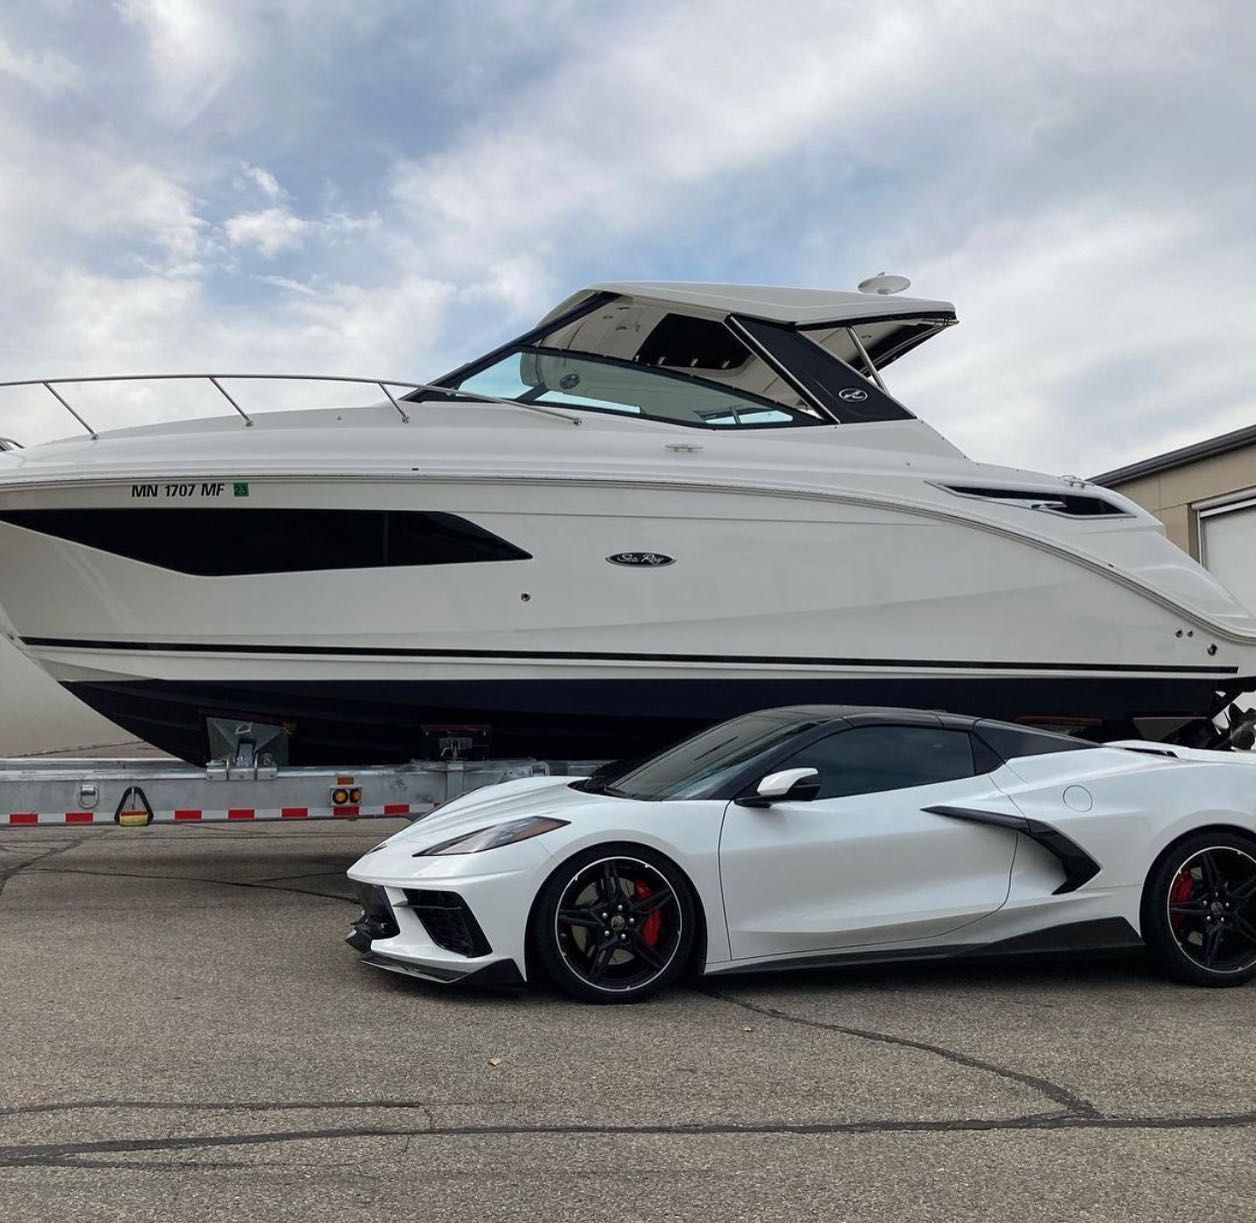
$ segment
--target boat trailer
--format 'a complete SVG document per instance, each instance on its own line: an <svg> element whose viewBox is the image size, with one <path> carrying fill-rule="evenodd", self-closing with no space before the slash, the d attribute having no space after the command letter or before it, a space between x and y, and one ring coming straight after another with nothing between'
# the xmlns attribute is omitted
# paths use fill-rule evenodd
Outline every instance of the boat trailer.
<svg viewBox="0 0 1256 1223"><path fill-rule="evenodd" d="M63 758L31 757L0 759L0 828L61 826L142 827L158 824L377 819L417 819L465 793L489 785L538 776L588 776L602 762L466 759L455 754L445 759L363 767L288 766L281 746L268 743L267 727L236 726L229 742L217 741L231 751L201 767L166 758Z"/></svg>

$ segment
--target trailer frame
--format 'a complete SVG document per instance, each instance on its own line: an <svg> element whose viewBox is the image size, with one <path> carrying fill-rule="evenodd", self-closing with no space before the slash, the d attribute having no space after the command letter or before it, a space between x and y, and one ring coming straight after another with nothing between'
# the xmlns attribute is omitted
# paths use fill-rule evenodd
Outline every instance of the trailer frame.
<svg viewBox="0 0 1256 1223"><path fill-rule="evenodd" d="M320 820L417 819L465 793L489 785L531 777L588 776L600 762L517 760L477 760L413 761L407 764L341 768L279 765L224 759L213 760L203 768L167 758L75 758L19 757L0 760L0 829L43 827L143 827L161 824L253 823Z"/></svg>

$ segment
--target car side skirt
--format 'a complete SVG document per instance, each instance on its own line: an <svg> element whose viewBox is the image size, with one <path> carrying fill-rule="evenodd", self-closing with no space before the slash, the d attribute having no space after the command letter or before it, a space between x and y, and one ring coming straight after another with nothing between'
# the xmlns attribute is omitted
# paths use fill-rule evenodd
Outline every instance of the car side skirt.
<svg viewBox="0 0 1256 1223"><path fill-rule="evenodd" d="M906 961L1016 957L1023 956L1124 951L1144 947L1144 942L1129 921L1121 916L1055 925L994 942L928 945L903 948L863 948L823 952L758 962L730 962L707 968L708 976L850 966Z"/></svg>

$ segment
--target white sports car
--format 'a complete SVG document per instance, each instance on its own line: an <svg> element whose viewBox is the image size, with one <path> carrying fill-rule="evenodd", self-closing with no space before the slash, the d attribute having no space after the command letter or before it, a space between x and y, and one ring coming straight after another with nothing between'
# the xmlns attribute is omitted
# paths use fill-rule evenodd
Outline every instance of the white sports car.
<svg viewBox="0 0 1256 1223"><path fill-rule="evenodd" d="M473 792L396 834L359 859L348 874L364 886L365 910L349 939L369 964L433 981L521 982L540 972L577 998L598 1002L640 1000L690 970L711 974L859 962L1145 946L1163 969L1201 986L1238 984L1256 976L1256 767L1244 755L1148 745L1097 746L1034 729L945 714L847 707L800 707L762 711L716 726L644 761L609 766L590 779L534 778Z"/></svg>

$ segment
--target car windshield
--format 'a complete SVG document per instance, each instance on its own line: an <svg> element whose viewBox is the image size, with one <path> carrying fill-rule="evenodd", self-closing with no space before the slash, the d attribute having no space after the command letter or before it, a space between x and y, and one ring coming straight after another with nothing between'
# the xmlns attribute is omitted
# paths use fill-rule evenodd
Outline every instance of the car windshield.
<svg viewBox="0 0 1256 1223"><path fill-rule="evenodd" d="M578 787L589 791L642 800L699 799L714 797L757 758L782 746L801 731L818 723L779 713L756 713L726 722L682 742L646 760L610 767Z"/></svg>
<svg viewBox="0 0 1256 1223"><path fill-rule="evenodd" d="M826 423L815 410L784 404L746 392L733 390L712 381L610 359L522 345L449 387L460 391L523 403L612 412L686 425L712 428L813 425Z"/></svg>

